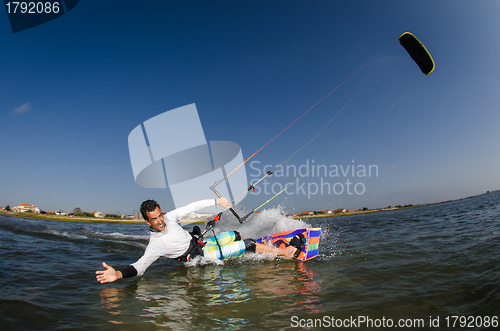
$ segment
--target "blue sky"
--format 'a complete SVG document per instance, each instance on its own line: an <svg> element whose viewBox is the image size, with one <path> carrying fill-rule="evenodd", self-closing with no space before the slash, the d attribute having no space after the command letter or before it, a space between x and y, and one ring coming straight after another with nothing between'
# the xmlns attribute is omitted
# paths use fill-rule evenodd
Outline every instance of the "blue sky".
<svg viewBox="0 0 500 331"><path fill-rule="evenodd" d="M246 159L360 68L367 65L247 163L247 178L254 179L263 166L280 164L313 137L338 111L343 109L322 134L288 162L295 167L315 163L334 153L324 164L329 167L377 166L377 176L366 177L352 176L303 178L304 193L282 194L264 207L282 206L285 211L370 207L425 203L465 197L500 188L499 113L500 85L498 1L145 1L81 1L72 11L48 23L13 34L6 14L0 14L1 110L0 205L31 203L49 211L54 209L133 213L144 199L155 198L165 210L173 206L168 190L140 188L134 181L126 140L131 130L145 120L171 109L195 103L208 141L225 140L239 143ZM423 42L436 61L436 70L428 76L423 75L396 39L408 30ZM358 194L312 194L316 183L344 184L348 180L358 184ZM241 205L253 209L273 195L249 194ZM291 178L269 177L267 187L285 185ZM214 197L207 187L207 198ZM350 140L341 150L333 152Z"/></svg>

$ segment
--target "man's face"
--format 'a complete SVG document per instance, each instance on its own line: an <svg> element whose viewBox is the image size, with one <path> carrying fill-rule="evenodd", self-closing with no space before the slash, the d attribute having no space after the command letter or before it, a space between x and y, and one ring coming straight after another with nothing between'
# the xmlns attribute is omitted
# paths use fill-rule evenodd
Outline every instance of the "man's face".
<svg viewBox="0 0 500 331"><path fill-rule="evenodd" d="M155 211L149 212L147 213L148 219L146 222L152 229L157 231L161 231L165 229L165 224L163 215L160 209L161 208L156 207Z"/></svg>

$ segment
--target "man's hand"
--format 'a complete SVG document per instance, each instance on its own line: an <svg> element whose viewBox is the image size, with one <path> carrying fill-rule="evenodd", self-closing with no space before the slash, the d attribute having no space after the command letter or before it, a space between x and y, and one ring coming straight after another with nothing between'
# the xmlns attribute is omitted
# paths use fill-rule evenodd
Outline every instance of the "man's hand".
<svg viewBox="0 0 500 331"><path fill-rule="evenodd" d="M226 198L223 197L216 200L217 205L219 205L224 208L226 208L226 209L231 207L231 205Z"/></svg>
<svg viewBox="0 0 500 331"><path fill-rule="evenodd" d="M116 270L112 267L103 262L102 264L105 269L106 267L106 270L100 270L96 271L96 279L101 283L107 283L116 281L118 279L122 278L121 272Z"/></svg>

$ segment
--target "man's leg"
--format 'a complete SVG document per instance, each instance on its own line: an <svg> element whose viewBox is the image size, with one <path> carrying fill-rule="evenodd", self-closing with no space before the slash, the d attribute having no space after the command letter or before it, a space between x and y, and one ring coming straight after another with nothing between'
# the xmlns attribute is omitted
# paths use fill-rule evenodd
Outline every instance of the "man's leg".
<svg viewBox="0 0 500 331"><path fill-rule="evenodd" d="M230 241L227 243L219 243L219 244L207 241L207 242L203 248L203 254L206 260L211 260L222 259L226 258L235 257L242 255L246 250L247 252L246 242L242 240L236 241ZM222 252L222 258L221 255L221 250Z"/></svg>
<svg viewBox="0 0 500 331"><path fill-rule="evenodd" d="M295 253L297 252L297 248L290 246L283 248L278 248L266 245L266 244L257 243L250 239L247 239L228 243L230 244L221 245L221 250L222 248L224 258L234 257L243 254L245 251L250 252L255 252L259 254L264 254L274 256L281 256L287 258L293 258ZM219 247L215 244L208 243L203 249L205 258L210 260L221 259L220 254Z"/></svg>
<svg viewBox="0 0 500 331"><path fill-rule="evenodd" d="M210 244L217 245L217 241L221 246L231 243L231 242L240 241L241 239L239 232L235 231L227 231L219 234L215 236L212 236L206 239L206 243Z"/></svg>
<svg viewBox="0 0 500 331"><path fill-rule="evenodd" d="M297 249L295 246L290 245L283 248L272 247L265 244L258 243L251 239L242 239L240 235L237 231L228 231L217 235L218 245L214 237L208 238L206 244L203 249L205 258L210 260L221 259L219 247L219 244L224 258L234 257L243 254L245 251L250 252L255 252L259 254L265 254L275 256L282 256L286 258L293 258L296 253L300 253L301 248ZM302 240L303 236L299 239Z"/></svg>

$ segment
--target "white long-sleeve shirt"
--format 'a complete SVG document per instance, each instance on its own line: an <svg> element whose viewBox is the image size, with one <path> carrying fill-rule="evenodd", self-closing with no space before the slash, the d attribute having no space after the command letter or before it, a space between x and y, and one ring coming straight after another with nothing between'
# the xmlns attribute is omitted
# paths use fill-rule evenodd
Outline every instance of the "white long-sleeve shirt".
<svg viewBox="0 0 500 331"><path fill-rule="evenodd" d="M152 263L162 256L169 258L177 258L184 254L190 246L191 236L188 231L184 230L179 223L180 219L190 213L203 208L214 206L216 203L214 199L207 199L195 202L183 207L181 207L169 212L164 215L165 229L160 232L151 231L148 245L143 256L136 262L131 265L137 270L137 276L141 276Z"/></svg>

